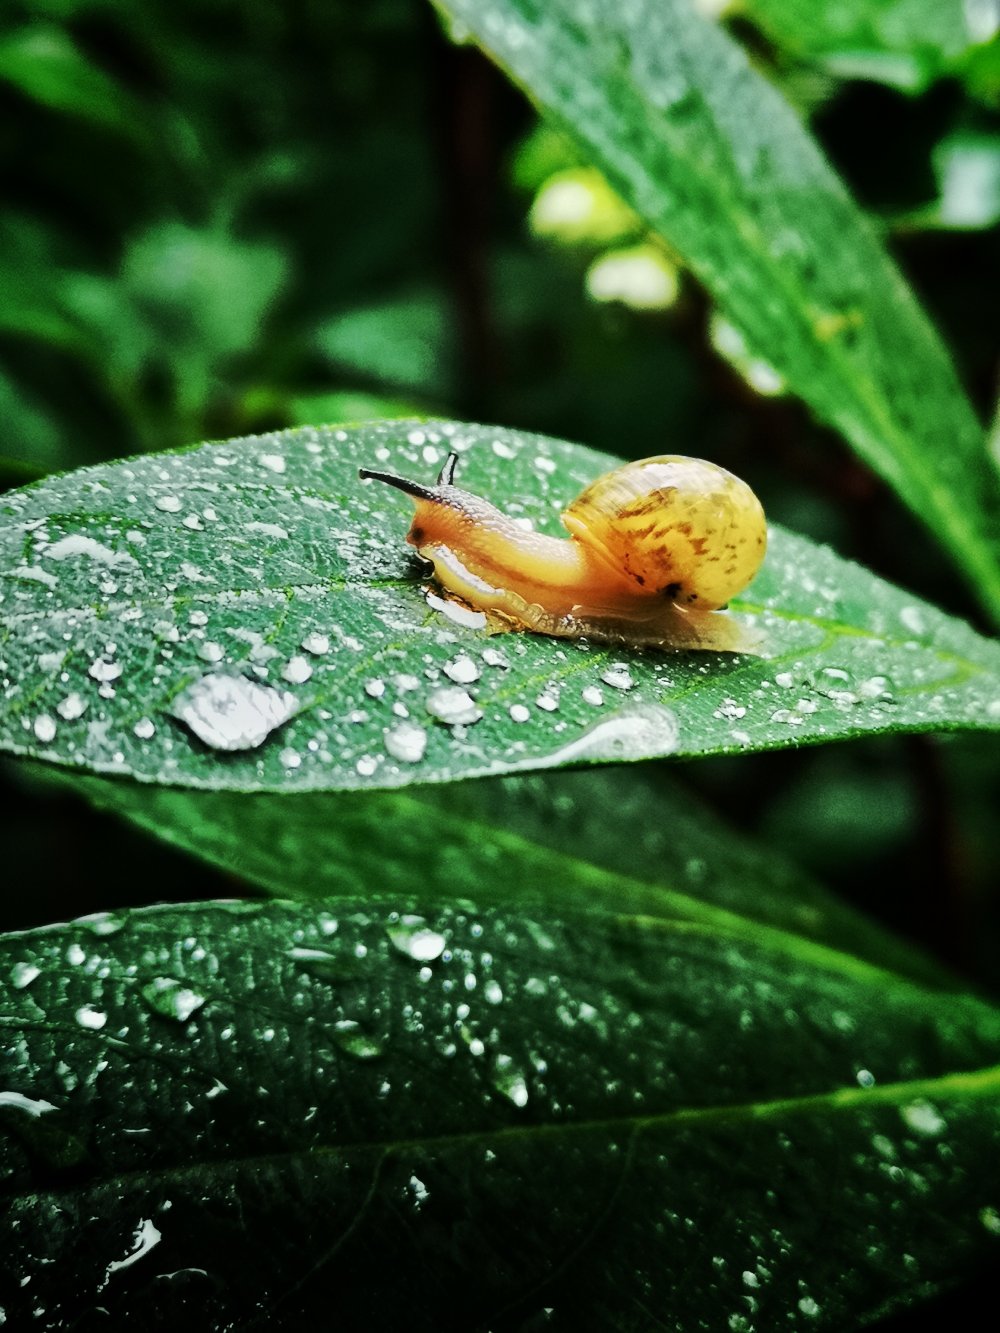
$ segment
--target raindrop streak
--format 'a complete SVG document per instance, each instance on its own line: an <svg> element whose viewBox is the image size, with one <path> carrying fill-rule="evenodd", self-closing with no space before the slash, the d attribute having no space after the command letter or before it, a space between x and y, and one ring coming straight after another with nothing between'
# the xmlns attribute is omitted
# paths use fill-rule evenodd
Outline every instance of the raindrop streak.
<svg viewBox="0 0 1000 1333"><path fill-rule="evenodd" d="M553 767L578 760L634 760L664 756L676 751L679 741L679 731L676 715L665 707L650 704L605 718L585 730L580 736L555 750L539 762L542 767Z"/></svg>
<svg viewBox="0 0 1000 1333"><path fill-rule="evenodd" d="M398 922L386 926L386 933L396 949L410 959L423 963L437 960L444 951L447 942L445 936L427 926L425 919L415 915L402 915Z"/></svg>
<svg viewBox="0 0 1000 1333"><path fill-rule="evenodd" d="M185 1023L205 1002L205 997L192 990L176 978L158 977L142 988L142 994L153 1010L163 1016Z"/></svg>
<svg viewBox="0 0 1000 1333"><path fill-rule="evenodd" d="M182 722L205 744L216 750L235 751L256 748L262 744L272 732L292 717L298 702L293 694L254 682L244 677L210 673L188 686L174 701L170 712Z"/></svg>

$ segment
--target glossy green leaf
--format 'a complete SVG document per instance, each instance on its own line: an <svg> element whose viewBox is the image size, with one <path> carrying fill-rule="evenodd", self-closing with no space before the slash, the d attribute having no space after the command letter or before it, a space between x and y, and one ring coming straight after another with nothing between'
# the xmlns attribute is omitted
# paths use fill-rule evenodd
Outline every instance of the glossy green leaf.
<svg viewBox="0 0 1000 1333"><path fill-rule="evenodd" d="M153 834L279 896L313 901L353 895L362 884L447 904L466 902L529 911L585 908L683 920L783 946L824 960L833 948L927 983L951 988L955 980L927 958L823 890L794 865L728 827L664 773L633 766L438 785L414 785L404 791L341 794L334 802L324 793L288 795L205 792L96 778L70 780L92 803L123 816Z"/></svg>
<svg viewBox="0 0 1000 1333"><path fill-rule="evenodd" d="M1000 1013L971 999L945 999L879 971L820 965L710 926L580 909L520 918L500 909L437 907L372 895L330 906L199 905L102 916L0 940L0 974L7 982L0 1065L0 1306L12 1327L91 1321L171 1328L195 1310L199 1327L450 1330L551 1328L563 1330L790 1327L844 1330L996 1261Z"/></svg>
<svg viewBox="0 0 1000 1333"><path fill-rule="evenodd" d="M700 16L689 0L595 0L583 10L572 0L437 0L462 35L471 35L584 152L630 205L680 253L758 357L770 364L821 419L837 428L913 509L961 566L985 603L1000 619L1000 569L996 557L996 515L1000 508L1000 482L986 458L983 436L943 346L874 233L793 112L722 29Z"/></svg>
<svg viewBox="0 0 1000 1333"><path fill-rule="evenodd" d="M550 532L560 531L557 510L615 460L559 441L488 428L410 421L264 436L87 469L9 494L0 507L3 690L0 741L4 748L87 770L202 787L285 791L389 786L583 762L766 748L891 730L1000 726L1000 646L802 538L775 531L762 573L733 608L760 627L768 658L630 650L518 633L490 637L425 604L421 571L403 540L413 507L398 491L357 479L362 462L432 479L448 447L462 453L462 482ZM482 718L462 725L441 721L436 690L467 690Z"/></svg>

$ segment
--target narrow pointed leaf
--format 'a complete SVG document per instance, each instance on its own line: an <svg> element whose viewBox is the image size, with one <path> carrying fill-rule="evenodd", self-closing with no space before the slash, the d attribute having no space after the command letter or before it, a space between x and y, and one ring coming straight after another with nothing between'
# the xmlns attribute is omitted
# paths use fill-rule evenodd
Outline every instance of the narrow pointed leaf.
<svg viewBox="0 0 1000 1333"><path fill-rule="evenodd" d="M81 470L7 495L0 504L0 651L4 664L0 746L89 771L206 788L295 791L389 786L591 761L759 749L879 731L1000 726L1000 647L804 538L774 530L764 570L733 608L761 628L768 658L626 650L520 633L495 636L459 624L424 603L422 573L404 540L413 509L407 496L357 477L362 463L432 479L448 447L461 451L461 482L553 533L560 530L558 510L615 459L543 437L444 423L399 422L259 437ZM432 693L458 678L484 716L469 724L447 725L430 708Z"/></svg>
<svg viewBox="0 0 1000 1333"><path fill-rule="evenodd" d="M793 112L726 33L699 14L689 0L595 0L583 8L573 0L437 0L439 7L486 50L607 176L626 201L679 251L756 354L772 364L822 420L836 427L901 496L953 556L996 617L1000 618L1000 575L996 539L1000 484L986 454L983 435L937 335L872 230Z"/></svg>
<svg viewBox="0 0 1000 1333"><path fill-rule="evenodd" d="M998 1012L969 999L947 1000L874 969L867 975L794 963L762 944L682 923L577 911L519 919L501 910L441 909L416 915L416 902L365 897L332 909L238 904L146 910L7 937L0 944L0 974L8 980L0 1063L0 1305L12 1327L94 1321L169 1328L196 1309L199 1327L453 1330L546 1327L569 1330L806 1326L841 1331L996 1261L999 1127Z"/></svg>

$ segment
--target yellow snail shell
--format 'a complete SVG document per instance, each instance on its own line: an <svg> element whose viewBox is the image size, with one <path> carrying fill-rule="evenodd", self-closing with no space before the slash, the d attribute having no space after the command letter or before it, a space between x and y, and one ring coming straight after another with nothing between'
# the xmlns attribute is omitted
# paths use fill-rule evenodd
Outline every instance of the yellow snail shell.
<svg viewBox="0 0 1000 1333"><path fill-rule="evenodd" d="M434 566L435 579L452 594L488 613L495 628L522 628L549 635L578 637L670 649L700 648L732 652L761 652L760 639L721 609L752 580L766 551L766 523L761 505L747 484L714 463L681 456L659 456L628 463L598 478L570 503L562 517L571 537L567 540L525 530L489 502L453 484L457 455L451 454L434 486L425 486L388 473L361 469L360 476L381 481L409 494L417 507L407 539Z"/></svg>

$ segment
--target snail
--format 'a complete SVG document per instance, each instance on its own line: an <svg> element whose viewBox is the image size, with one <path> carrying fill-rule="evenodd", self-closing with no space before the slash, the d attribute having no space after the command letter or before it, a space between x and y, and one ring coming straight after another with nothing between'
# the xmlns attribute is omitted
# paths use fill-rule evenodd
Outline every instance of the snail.
<svg viewBox="0 0 1000 1333"><path fill-rule="evenodd" d="M729 652L760 653L760 639L723 611L728 602L750 582L762 562L766 547L766 525L762 507L748 484L711 462L682 456L658 456L625 464L593 481L561 514L570 538L559 538L525 530L490 502L454 485L457 454L450 453L434 485L424 485L387 472L361 468L360 477L385 483L409 495L417 509L406 539L433 566L435 577L448 593L485 612L492 629L521 628L549 636L578 637L668 649L707 649Z"/></svg>

